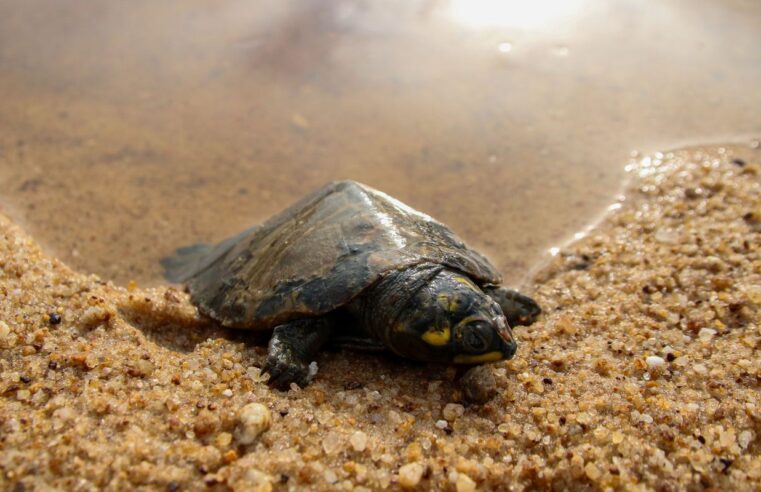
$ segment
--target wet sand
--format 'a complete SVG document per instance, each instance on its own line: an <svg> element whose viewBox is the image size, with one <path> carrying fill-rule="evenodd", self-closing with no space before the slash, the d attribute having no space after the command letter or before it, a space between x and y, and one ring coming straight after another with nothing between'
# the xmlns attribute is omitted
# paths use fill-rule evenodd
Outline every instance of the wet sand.
<svg viewBox="0 0 761 492"><path fill-rule="evenodd" d="M42 252L36 242L3 215L0 222L0 488L12 490L357 490L379 489L504 490L758 490L761 486L761 261L761 154L756 145L683 150L647 159L633 171L637 176L627 199L585 237L560 249L527 287L546 310L539 323L516 331L521 343L516 359L491 365L499 392L487 405L466 405L457 391L452 368L414 364L382 356L344 352L322 353L316 380L304 390L270 391L258 372L266 351L238 332L220 330L199 317L183 293L172 287L124 288L74 271Z"/></svg>
<svg viewBox="0 0 761 492"><path fill-rule="evenodd" d="M491 257L509 280L519 282L548 249L584 227L620 194L624 167L632 151L648 152L682 145L686 141L720 141L761 133L761 50L761 3L755 0L674 0L656 5L635 0L538 0L534 1L430 0L369 2L362 0L253 2L237 0L100 1L96 8L90 0L0 2L0 205L50 253L80 271L93 273L122 284L158 285L162 282L158 259L187 244L219 241L263 220L330 180L353 179L380 189L447 224Z"/></svg>

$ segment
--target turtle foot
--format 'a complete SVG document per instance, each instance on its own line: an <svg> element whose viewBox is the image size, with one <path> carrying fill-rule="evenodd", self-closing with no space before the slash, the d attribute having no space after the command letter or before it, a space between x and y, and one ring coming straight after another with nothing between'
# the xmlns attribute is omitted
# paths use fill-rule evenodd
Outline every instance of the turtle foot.
<svg viewBox="0 0 761 492"><path fill-rule="evenodd" d="M509 325L513 327L521 325L528 326L532 324L538 317L541 313L541 307L532 299L516 291L502 287L484 289L484 292L495 300L501 307Z"/></svg>
<svg viewBox="0 0 761 492"><path fill-rule="evenodd" d="M286 390L290 388L291 383L295 383L301 387L307 386L309 379L309 364L303 361L290 357L284 357L282 353L277 355L270 354L267 359L264 369L270 376L268 383L271 386L281 390Z"/></svg>
<svg viewBox="0 0 761 492"><path fill-rule="evenodd" d="M330 323L326 318L296 320L276 327L270 340L268 351L268 357L264 369L270 375L269 384L276 388L286 390L290 387L291 383L295 383L302 387L306 386L311 380L309 361L314 360L317 352L325 343L330 335L332 329Z"/></svg>

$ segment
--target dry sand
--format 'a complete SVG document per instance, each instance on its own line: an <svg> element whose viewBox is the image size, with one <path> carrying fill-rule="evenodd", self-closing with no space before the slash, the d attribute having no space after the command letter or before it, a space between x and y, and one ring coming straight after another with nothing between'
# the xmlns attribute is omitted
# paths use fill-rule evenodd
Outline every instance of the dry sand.
<svg viewBox="0 0 761 492"><path fill-rule="evenodd" d="M534 326L517 330L521 345L515 360L493 364L499 394L484 406L460 403L453 368L419 365L375 355L340 352L322 353L318 378L305 390L271 391L259 376L266 349L249 343L245 333L220 330L199 317L184 293L172 288L123 288L74 272L44 253L21 229L0 215L0 488L12 490L302 490L356 490L409 487L464 491L482 489L760 490L761 486L761 361L759 357L761 290L761 191L759 151L745 146L674 152L645 165L628 199L586 237L562 249L553 262L537 275L534 294L547 312Z"/></svg>

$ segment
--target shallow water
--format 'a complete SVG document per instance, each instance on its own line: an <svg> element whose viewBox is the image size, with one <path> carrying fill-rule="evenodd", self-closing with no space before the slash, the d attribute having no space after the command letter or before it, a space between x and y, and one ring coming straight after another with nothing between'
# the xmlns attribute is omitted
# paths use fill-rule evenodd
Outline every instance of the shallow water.
<svg viewBox="0 0 761 492"><path fill-rule="evenodd" d="M594 2L587 0L504 1L302 2L199 1L68 2L0 0L0 198L3 209L53 252L74 267L119 281L160 282L158 259L182 244L219 240L264 219L328 180L351 178L370 184L445 222L471 244L487 252L511 282L518 282L549 248L593 221L619 192L629 154L697 142L736 140L761 133L761 3L752 1Z"/></svg>

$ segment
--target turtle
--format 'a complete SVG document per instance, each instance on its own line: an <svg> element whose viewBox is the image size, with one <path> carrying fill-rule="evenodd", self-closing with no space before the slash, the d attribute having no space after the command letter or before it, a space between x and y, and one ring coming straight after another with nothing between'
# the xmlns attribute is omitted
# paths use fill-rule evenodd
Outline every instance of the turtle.
<svg viewBox="0 0 761 492"><path fill-rule="evenodd" d="M510 327L531 324L542 311L536 302L529 297L501 286L502 276L485 256L468 247L449 227L382 192L353 180L329 183L268 220L214 246L196 245L178 249L175 254L162 260L166 277L173 282L184 282L191 299L201 313L229 328L271 331L264 371L269 374L270 385L286 390L293 382L302 387L309 383L314 371L309 368L317 353L329 340L348 348L390 351L402 357L422 361L473 365L512 358L518 346Z"/></svg>

